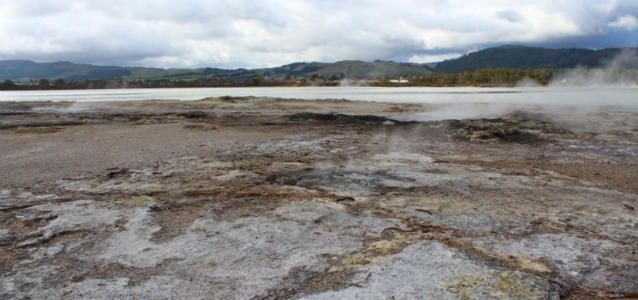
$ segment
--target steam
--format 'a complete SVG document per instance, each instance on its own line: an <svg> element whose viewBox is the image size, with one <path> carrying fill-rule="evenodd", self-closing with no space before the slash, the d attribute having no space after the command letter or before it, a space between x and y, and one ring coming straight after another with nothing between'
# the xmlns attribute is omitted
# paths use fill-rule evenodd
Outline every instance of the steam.
<svg viewBox="0 0 638 300"><path fill-rule="evenodd" d="M457 104L451 104L431 105L428 110L406 116L398 116L397 119L407 121L433 121L455 119L490 118L499 117L512 111L522 109L523 107L519 105L500 103L459 103ZM530 107L524 107L527 109Z"/></svg>
<svg viewBox="0 0 638 300"><path fill-rule="evenodd" d="M347 78L345 78L341 80L340 79L338 87L361 87L368 86L368 81L366 80L359 80Z"/></svg>
<svg viewBox="0 0 638 300"><path fill-rule="evenodd" d="M528 88L533 87L540 87L541 85L535 80L528 77L525 77L516 83L516 87Z"/></svg>
<svg viewBox="0 0 638 300"><path fill-rule="evenodd" d="M91 110L92 108L91 104L83 102L56 102L58 103L53 103L49 105L43 106L36 106L31 108L32 111L40 113L73 113L86 112Z"/></svg>
<svg viewBox="0 0 638 300"><path fill-rule="evenodd" d="M431 105L422 111L415 113L394 115L390 117L402 121L430 121L490 118L500 118L512 113L520 111L542 114L559 126L575 132L605 133L615 131L630 131L638 128L638 112L622 110L617 110L612 107L590 105L539 103L460 103L456 104L445 104ZM388 152L404 150L400 147L392 147L396 145L405 145L406 141L396 141L397 137L392 137L382 142L388 146Z"/></svg>
<svg viewBox="0 0 638 300"><path fill-rule="evenodd" d="M588 69L583 67L572 69L556 76L549 86L556 87L589 87L638 86L638 49L624 49L615 57L601 68Z"/></svg>

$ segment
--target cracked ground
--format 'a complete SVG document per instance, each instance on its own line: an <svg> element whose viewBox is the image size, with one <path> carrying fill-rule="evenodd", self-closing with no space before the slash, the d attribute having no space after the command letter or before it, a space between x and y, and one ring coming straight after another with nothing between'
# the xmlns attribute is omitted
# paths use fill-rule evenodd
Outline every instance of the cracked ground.
<svg viewBox="0 0 638 300"><path fill-rule="evenodd" d="M433 107L426 105L284 100L263 98L216 98L192 102L158 101L82 103L2 103L0 111L0 297L22 299L436 299L628 299L638 297L638 180L638 114L603 110L574 115L524 110L487 118L422 122L413 117Z"/></svg>

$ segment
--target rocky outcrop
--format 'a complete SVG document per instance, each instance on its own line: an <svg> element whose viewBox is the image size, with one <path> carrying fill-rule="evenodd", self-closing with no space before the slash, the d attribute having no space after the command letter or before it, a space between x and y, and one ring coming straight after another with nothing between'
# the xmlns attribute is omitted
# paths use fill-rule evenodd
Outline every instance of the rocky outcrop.
<svg viewBox="0 0 638 300"><path fill-rule="evenodd" d="M535 114L518 111L504 116L502 118L488 119L471 119L454 121L450 123L450 128L454 131L452 135L454 139L464 140L476 143L488 143L499 142L529 144L535 144L550 140L557 135L571 134L570 131L560 127L548 117L542 114Z"/></svg>

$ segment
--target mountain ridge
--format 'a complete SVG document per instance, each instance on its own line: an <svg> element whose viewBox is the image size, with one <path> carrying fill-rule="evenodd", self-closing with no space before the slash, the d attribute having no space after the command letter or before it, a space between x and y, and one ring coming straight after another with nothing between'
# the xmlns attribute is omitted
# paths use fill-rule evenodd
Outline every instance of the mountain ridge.
<svg viewBox="0 0 638 300"><path fill-rule="evenodd" d="M0 61L0 80L37 80L41 79L54 80L60 79L69 81L111 79L142 80L191 80L199 78L219 77L219 78L244 80L255 79L274 79L318 77L328 80L393 78L426 75L433 73L469 71L486 68L553 69L565 69L580 66L589 68L602 66L611 61L625 49L629 49L635 52L637 48L607 48L598 50L579 48L544 48L519 45L502 45L466 54L460 57L439 62L424 64L378 60L373 61L347 60L332 62L296 62L273 68L239 69L225 69L212 67L194 68L165 68L105 66L82 64L65 61L38 63L30 60L18 59Z"/></svg>

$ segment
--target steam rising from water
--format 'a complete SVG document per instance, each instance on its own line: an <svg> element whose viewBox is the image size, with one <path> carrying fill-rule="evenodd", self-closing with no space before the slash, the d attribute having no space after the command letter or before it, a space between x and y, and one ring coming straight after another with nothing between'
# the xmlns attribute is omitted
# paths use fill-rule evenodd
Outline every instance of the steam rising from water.
<svg viewBox="0 0 638 300"><path fill-rule="evenodd" d="M586 86L590 87L605 86L638 86L638 49L623 49L619 54L601 68L588 69L581 67L569 70L561 74L558 74L550 84L550 86Z"/></svg>
<svg viewBox="0 0 638 300"><path fill-rule="evenodd" d="M491 101L484 103L465 103L442 105L436 106L431 110L412 116L418 120L429 120L498 117L516 110L522 110L547 114L559 120L567 120L572 129L579 129L586 128L593 131L604 131L614 126L601 125L599 121L595 122L590 121L602 115L609 116L609 113L625 113L634 114L638 113L638 93L635 89L638 85L638 49L622 49L619 54L599 68L590 68L578 67L557 74L547 87L540 87L536 81L528 78L521 80L517 85L524 93L529 93L529 97L522 98L517 101ZM627 125L634 128L638 127L638 122L633 122Z"/></svg>
<svg viewBox="0 0 638 300"><path fill-rule="evenodd" d="M545 114L561 123L570 129L576 131L586 131L603 132L616 129L638 128L638 119L630 117L626 118L619 124L615 117L620 114L634 116L638 113L638 49L624 49L602 67L589 69L581 67L565 71L556 75L553 81L546 87L539 87L538 83L531 79L523 79L517 85L517 90L525 95L506 97L499 97L492 95L487 99L474 98L476 102L460 103L451 102L433 105L426 111L403 118L412 120L427 121L449 119L493 118L502 116L511 112L520 110Z"/></svg>
<svg viewBox="0 0 638 300"><path fill-rule="evenodd" d="M341 80L340 79L338 87L362 87L367 86L368 82L365 80L359 80L347 78L345 78Z"/></svg>

